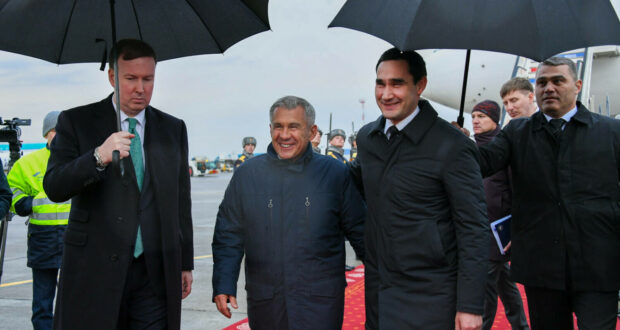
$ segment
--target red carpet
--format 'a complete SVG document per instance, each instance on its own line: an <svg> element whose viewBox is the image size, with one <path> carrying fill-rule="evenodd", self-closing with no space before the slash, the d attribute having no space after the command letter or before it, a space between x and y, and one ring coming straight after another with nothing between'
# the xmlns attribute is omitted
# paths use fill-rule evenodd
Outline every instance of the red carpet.
<svg viewBox="0 0 620 330"><path fill-rule="evenodd" d="M342 330L363 330L365 318L364 299L364 279L363 264L354 270L346 273L346 277L348 285L345 291L345 306L343 326ZM493 326L493 330L510 330L511 328L505 316L504 308L500 300L498 304L498 308L495 321ZM222 330L246 330L250 329L247 319L244 319ZM522 285L518 285L523 299L526 315L529 321L529 316L527 310L527 302ZM617 323L616 330L620 330L620 323ZM576 322L575 323L575 329L577 329Z"/></svg>

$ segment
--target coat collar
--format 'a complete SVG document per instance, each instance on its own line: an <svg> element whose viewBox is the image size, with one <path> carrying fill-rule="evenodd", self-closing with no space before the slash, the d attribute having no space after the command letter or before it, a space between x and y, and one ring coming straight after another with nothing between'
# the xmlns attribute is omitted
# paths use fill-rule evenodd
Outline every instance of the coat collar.
<svg viewBox="0 0 620 330"><path fill-rule="evenodd" d="M418 107L420 108L420 112L401 132L415 144L418 144L422 139L425 134L435 122L438 118L438 114L433 108L428 101L421 99L418 103ZM376 120L368 125L370 129L368 135L371 136L379 133L379 134L383 135L383 128L385 127L386 117L381 116Z"/></svg>
<svg viewBox="0 0 620 330"><path fill-rule="evenodd" d="M272 143L269 144L267 152L268 158L271 162L279 166L284 167L294 172L303 172L305 166L312 158L314 153L310 142L309 141L304 154L300 158L294 161L281 159L278 156L274 148L273 147Z"/></svg>
<svg viewBox="0 0 620 330"><path fill-rule="evenodd" d="M571 122L573 121L578 122L587 126L591 126L593 124L593 120L591 112L584 106L581 102L577 101L577 113L571 118ZM534 130L539 130L543 128L547 123L547 121L541 109L531 116L531 120L533 121L532 125Z"/></svg>

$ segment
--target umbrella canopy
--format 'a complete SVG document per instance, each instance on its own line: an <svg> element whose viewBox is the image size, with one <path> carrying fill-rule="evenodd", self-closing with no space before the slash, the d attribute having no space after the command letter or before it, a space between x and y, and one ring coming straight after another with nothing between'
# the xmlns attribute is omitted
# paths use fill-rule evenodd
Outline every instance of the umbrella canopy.
<svg viewBox="0 0 620 330"><path fill-rule="evenodd" d="M435 49L439 48L454 49L467 49L464 78L458 123L463 126L463 110L471 49L493 51L514 54L540 61L567 50L599 45L620 45L620 22L609 0L512 0L508 1L492 0L381 0L351 0L346 3L328 27L344 27L368 33L385 40L402 50Z"/></svg>
<svg viewBox="0 0 620 330"><path fill-rule="evenodd" d="M329 26L334 27L345 27L371 34L387 41L402 50L434 49L438 48L455 49L472 49L494 51L524 56L537 61L541 61L554 55L569 50L598 45L620 45L620 22L609 0L512 0L508 1L492 0L381 0L351 0L346 2Z"/></svg>
<svg viewBox="0 0 620 330"><path fill-rule="evenodd" d="M221 53L237 42L252 35L269 29L268 16L268 0L96 0L0 0L0 50L26 55L59 64L91 62L100 62L103 71L108 52L118 39L132 38L142 40L150 44L155 51L159 60L202 54ZM120 175L124 175L124 170L119 160L119 152L115 150L112 157ZM115 75L115 103L119 105L118 75ZM117 130L121 130L120 109L117 113Z"/></svg>
<svg viewBox="0 0 620 330"><path fill-rule="evenodd" d="M112 21L110 3L115 4L115 16L118 39L133 38L146 41L154 48L159 60L163 60L194 55L220 53L239 41L254 34L270 29L267 14L268 0L112 0L0 0L0 50L26 55L59 64L93 62L101 62L104 57L104 53L112 47Z"/></svg>

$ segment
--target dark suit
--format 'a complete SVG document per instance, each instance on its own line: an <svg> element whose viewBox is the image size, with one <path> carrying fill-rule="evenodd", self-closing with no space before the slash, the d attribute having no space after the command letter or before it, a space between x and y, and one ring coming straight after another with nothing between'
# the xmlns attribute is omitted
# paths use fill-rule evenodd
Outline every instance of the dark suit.
<svg viewBox="0 0 620 330"><path fill-rule="evenodd" d="M591 112L578 102L578 111L566 125L559 140L554 138L542 112L535 113L531 118L513 120L488 144L480 147L482 173L486 176L510 166L513 178L512 233L512 276L515 281L522 283L527 287L566 292L614 292L620 288L620 151L620 122ZM602 309L589 304L588 310ZM543 317L552 317L558 313L548 313ZM573 310L577 311L578 303L573 302ZM528 293L528 299L531 311L532 302ZM567 301L569 297L558 299Z"/></svg>
<svg viewBox="0 0 620 330"><path fill-rule="evenodd" d="M430 104L422 99L419 103L420 113L389 143L383 131L386 120L383 116L361 128L357 136L358 146L358 157L351 167L355 178L362 181L368 205L368 218L365 226L366 306L366 329L454 329L456 311L482 315L487 270L489 231L482 181L477 160L476 146L461 133L439 117Z"/></svg>
<svg viewBox="0 0 620 330"><path fill-rule="evenodd" d="M59 202L72 198L72 206L65 238L65 247L55 317L55 327L65 329L112 329L116 327L128 270L133 261L133 252L139 223L141 228L147 274L157 295L166 298L168 329L180 328L181 289L181 270L193 270L193 241L186 127L182 121L151 107L146 108L144 138L145 177L142 192L138 189L131 158L124 158L125 177L121 179L110 164L104 171L98 171L93 153L116 129L116 115L109 96L102 101L62 112L56 127L57 134L51 145L51 153L43 187L52 201Z"/></svg>

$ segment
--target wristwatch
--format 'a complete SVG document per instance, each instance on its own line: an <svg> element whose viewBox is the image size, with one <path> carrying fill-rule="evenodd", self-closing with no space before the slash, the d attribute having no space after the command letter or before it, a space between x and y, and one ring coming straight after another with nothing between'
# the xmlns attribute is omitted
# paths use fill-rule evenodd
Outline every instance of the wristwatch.
<svg viewBox="0 0 620 330"><path fill-rule="evenodd" d="M101 170L105 169L107 165L107 164L104 163L99 153L98 152L99 147L98 147L94 149L94 154L93 154L96 161L96 167Z"/></svg>

